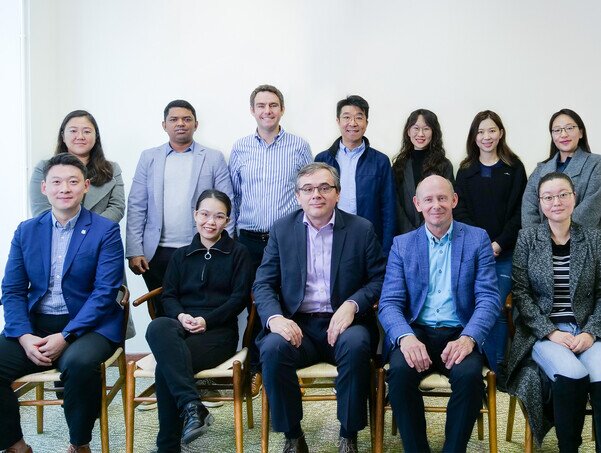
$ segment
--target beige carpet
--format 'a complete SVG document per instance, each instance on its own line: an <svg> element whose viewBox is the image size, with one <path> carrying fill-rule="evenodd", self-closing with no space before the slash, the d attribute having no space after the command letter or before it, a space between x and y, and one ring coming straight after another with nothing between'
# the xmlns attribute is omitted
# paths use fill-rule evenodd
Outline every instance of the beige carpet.
<svg viewBox="0 0 601 453"><path fill-rule="evenodd" d="M335 402L305 402L304 407L305 412L303 424L310 451L320 453L335 453L339 426L336 417ZM60 407L49 407L45 409L45 433L36 434L35 419L35 408L21 408L21 420L26 439L36 453L46 453L65 452L68 441L67 429ZM215 423L209 432L182 451L187 452L228 453L235 451L234 445L232 407L230 403L226 403L223 407L211 409L215 417ZM500 453L523 452L523 442L524 422L521 413L516 414L513 442L505 442L505 431L509 397L503 393L498 393L498 448ZM135 411L135 453L155 452L155 440L158 427L156 410L147 412ZM111 452L125 452L125 433L121 400L118 396L109 409ZM433 452L441 451L444 440L444 414L427 414L428 434ZM255 428L250 430L245 426L244 439L245 451L252 453L260 452L260 398L254 401ZM387 411L385 430L385 452L402 452L400 439L391 435L391 413ZM488 452L488 425L485 419L484 428L484 440L478 441L476 427L468 447L469 452ZM591 420L588 416L583 435L585 440L580 452L594 452L594 444L591 440ZM283 445L283 435L271 432L270 439L270 452L281 452ZM540 452L557 452L555 435L552 430L547 436ZM369 432L366 428L359 436L359 451L370 452ZM93 452L100 452L100 442L97 424L93 434L92 448Z"/></svg>

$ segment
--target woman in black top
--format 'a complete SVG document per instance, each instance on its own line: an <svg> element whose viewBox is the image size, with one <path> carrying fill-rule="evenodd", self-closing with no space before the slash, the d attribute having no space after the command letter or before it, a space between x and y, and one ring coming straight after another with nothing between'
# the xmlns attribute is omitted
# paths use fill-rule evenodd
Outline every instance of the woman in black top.
<svg viewBox="0 0 601 453"><path fill-rule="evenodd" d="M225 193L215 190L206 190L199 197L194 215L198 232L194 237L190 245L180 248L173 254L164 277L162 303L166 316L154 319L148 327L146 338L157 362L155 376L160 429L157 438L158 452L180 452L180 442L188 444L204 433L213 422L213 417L201 402L195 384L194 373L217 366L235 354L238 342L238 329L237 318L250 296L253 274L251 270L250 256L245 246L233 240L224 229L231 213L231 202Z"/></svg>
<svg viewBox="0 0 601 453"><path fill-rule="evenodd" d="M507 146L505 129L499 116L494 112L487 110L478 113L473 120L469 131L466 145L467 155L460 165L456 180L456 191L460 199L453 215L456 220L485 229L489 236L496 261L496 267L500 296L503 303L512 289L511 275L512 253L520 227L521 203L522 197L527 181L524 166L516 154ZM488 340L483 347L492 356L497 357L496 363L488 364L495 370L504 360L507 335L507 325L506 318L500 314Z"/></svg>
<svg viewBox="0 0 601 453"><path fill-rule="evenodd" d="M413 199L417 185L424 177L435 174L454 181L452 163L446 158L442 138L442 132L436 115L431 111L424 109L418 109L411 113L407 120L403 130L403 136L401 150L393 160L392 167L395 179L397 195L397 225L398 233L402 234L418 228L423 222L423 217L418 213L413 204Z"/></svg>

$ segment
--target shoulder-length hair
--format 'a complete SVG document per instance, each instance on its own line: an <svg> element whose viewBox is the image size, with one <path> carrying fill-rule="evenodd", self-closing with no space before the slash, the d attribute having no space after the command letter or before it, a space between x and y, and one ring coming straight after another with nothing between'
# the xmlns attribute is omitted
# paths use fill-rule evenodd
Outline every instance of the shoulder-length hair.
<svg viewBox="0 0 601 453"><path fill-rule="evenodd" d="M553 114L550 119L549 124L549 132L551 135L551 131L554 120L560 115L567 115L575 122L579 129L582 133L582 137L578 143L578 147L585 152L591 153L590 147L588 141L587 135L586 128L581 117L574 111L570 109L564 108ZM549 157L544 161L546 162L550 161L555 155L559 151L554 142L551 138L550 148L550 152Z"/></svg>

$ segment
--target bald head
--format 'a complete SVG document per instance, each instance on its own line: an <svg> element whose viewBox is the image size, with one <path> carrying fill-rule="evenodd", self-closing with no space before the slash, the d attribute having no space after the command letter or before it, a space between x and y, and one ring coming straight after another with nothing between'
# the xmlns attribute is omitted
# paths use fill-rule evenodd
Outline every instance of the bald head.
<svg viewBox="0 0 601 453"><path fill-rule="evenodd" d="M444 190L445 186L450 196L454 195L454 188L451 182L447 179L441 176L437 175L432 175L425 178L419 182L416 188L416 196L420 199L420 194L427 191L435 186Z"/></svg>
<svg viewBox="0 0 601 453"><path fill-rule="evenodd" d="M452 221L452 210L457 204L458 198L454 190L451 182L445 178L437 175L433 175L425 178L419 183L416 189L416 195L413 199L414 204L418 212L422 213L426 226L431 233L440 239L448 230Z"/></svg>

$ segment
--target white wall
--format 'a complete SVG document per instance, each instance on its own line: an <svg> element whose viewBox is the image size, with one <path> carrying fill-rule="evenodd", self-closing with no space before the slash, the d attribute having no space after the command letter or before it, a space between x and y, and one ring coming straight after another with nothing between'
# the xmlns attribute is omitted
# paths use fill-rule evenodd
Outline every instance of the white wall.
<svg viewBox="0 0 601 453"><path fill-rule="evenodd" d="M51 154L60 120L70 109L85 108L97 116L107 156L121 164L128 189L141 150L167 141L160 125L163 106L174 98L186 98L196 106L200 124L196 139L229 155L233 140L252 131L255 124L248 112L248 95L258 83L273 83L285 93L287 110L282 125L310 141L314 154L328 147L337 135L334 103L348 94L361 94L371 103L370 125L366 133L375 147L393 157L400 145L400 130L409 112L421 106L436 111L442 124L449 157L456 165L463 157L467 130L475 112L489 108L498 112L504 120L509 143L523 159L529 171L547 155L549 145L548 118L557 109L569 106L580 113L588 126L592 149L601 149L601 134L595 126L601 124L601 64L599 57L601 3L591 0L568 3L556 0L487 2L472 0L415 2L335 1L215 1L181 0L175 2L139 0L119 1L31 0L31 163ZM147 349L143 336L147 319L144 310L135 310L139 333L129 346L132 352ZM134 296L145 290L140 277L128 276ZM1 246L10 240L5 234Z"/></svg>

